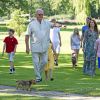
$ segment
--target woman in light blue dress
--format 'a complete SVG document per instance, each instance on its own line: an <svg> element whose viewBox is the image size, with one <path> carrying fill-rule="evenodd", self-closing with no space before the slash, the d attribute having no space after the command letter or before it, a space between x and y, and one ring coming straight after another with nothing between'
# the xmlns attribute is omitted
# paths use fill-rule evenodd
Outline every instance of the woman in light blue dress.
<svg viewBox="0 0 100 100"><path fill-rule="evenodd" d="M85 66L84 73L85 74L93 76L95 75L96 63L96 50L94 48L95 43L98 37L98 30L97 25L95 21L95 20L92 19L89 24L89 29L85 32L84 39L83 49L84 55L84 61L85 59L84 63L85 61L84 66Z"/></svg>

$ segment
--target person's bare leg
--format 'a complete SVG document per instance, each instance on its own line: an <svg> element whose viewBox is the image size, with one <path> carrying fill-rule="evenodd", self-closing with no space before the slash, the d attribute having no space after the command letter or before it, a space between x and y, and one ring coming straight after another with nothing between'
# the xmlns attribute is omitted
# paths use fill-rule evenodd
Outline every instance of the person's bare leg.
<svg viewBox="0 0 100 100"><path fill-rule="evenodd" d="M10 63L10 67L13 68L14 68L14 64L11 60L9 63Z"/></svg>
<svg viewBox="0 0 100 100"><path fill-rule="evenodd" d="M48 79L48 72L49 71L45 70L45 75L47 81Z"/></svg>
<svg viewBox="0 0 100 100"><path fill-rule="evenodd" d="M14 67L14 63L11 61L9 62L10 68L10 74L14 72L15 71Z"/></svg>
<svg viewBox="0 0 100 100"><path fill-rule="evenodd" d="M49 76L51 81L55 80L53 78L53 70L51 69L49 69Z"/></svg>
<svg viewBox="0 0 100 100"><path fill-rule="evenodd" d="M76 52L76 56L77 60L76 61L76 66L78 62L78 60L79 50L77 48Z"/></svg>
<svg viewBox="0 0 100 100"><path fill-rule="evenodd" d="M58 65L58 58L59 54L56 53L55 56L54 60L55 58L55 65Z"/></svg>

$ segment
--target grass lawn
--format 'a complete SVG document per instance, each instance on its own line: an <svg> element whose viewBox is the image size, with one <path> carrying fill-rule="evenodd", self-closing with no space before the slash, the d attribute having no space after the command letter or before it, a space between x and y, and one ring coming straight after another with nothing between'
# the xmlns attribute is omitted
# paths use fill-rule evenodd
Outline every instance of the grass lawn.
<svg viewBox="0 0 100 100"><path fill-rule="evenodd" d="M55 67L54 70L54 81L46 81L43 73L43 80L42 82L32 86L32 90L33 89L41 91L43 90L48 91L48 90L53 91L62 91L66 93L73 93L85 95L100 96L100 71L97 67L96 71L96 75L93 79L89 76L83 75L82 70L83 59L82 55L82 51L80 49L79 62L78 66L75 70L72 68L70 56L71 51L70 48L70 37L73 32L73 28L76 27L78 27L80 31L81 29L81 25L76 26L74 25L70 25L72 26L67 26L67 31L63 30L64 31L61 31L62 44L61 49L61 53L59 57L59 67ZM5 57L0 57L0 85L16 86L16 80L26 79L24 80L26 80L35 78L34 74L34 70L32 64L32 60L31 55L28 55L24 53L20 53L25 51L24 35L20 37L16 36L18 40L19 44L18 45L17 52L15 59L16 73L12 75L9 74L9 69L7 55L3 56ZM0 94L0 100L40 100L52 100L48 98L37 97L25 96L16 95ZM6 31L6 27L4 26L3 25L0 29L1 30L3 30L0 34L0 52L2 52L3 43L3 39L8 35L5 35L1 34L1 33ZM100 30L100 26L99 24L99 28ZM81 30L80 33L81 35ZM5 98L6 96L6 99Z"/></svg>
<svg viewBox="0 0 100 100"><path fill-rule="evenodd" d="M83 62L81 53L79 56L79 61L77 69L73 69L71 64L70 55L71 54L60 54L59 59L59 66L54 68L54 81L46 81L43 73L43 80L42 82L32 86L32 90L33 89L41 91L43 90L48 91L48 90L53 91L62 91L68 93L73 93L86 95L99 96L100 96L100 72L97 67L96 72L96 76L93 78L92 78L89 76L83 75L82 70L82 66ZM11 75L12 74L9 74L8 60L6 56L6 55L2 58L0 60L0 66L1 64L0 71L0 83L1 85L16 86L16 80L23 79L27 80L28 79L34 79L34 73L32 65L31 55L28 55L24 53L17 53L16 56L15 63L16 69L16 73Z"/></svg>

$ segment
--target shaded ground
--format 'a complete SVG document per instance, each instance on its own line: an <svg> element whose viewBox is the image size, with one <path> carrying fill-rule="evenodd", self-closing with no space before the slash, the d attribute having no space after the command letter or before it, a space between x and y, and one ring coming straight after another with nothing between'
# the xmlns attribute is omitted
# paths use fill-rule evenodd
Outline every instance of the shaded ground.
<svg viewBox="0 0 100 100"><path fill-rule="evenodd" d="M51 99L64 100L100 100L100 97L88 97L80 95L72 94L67 94L63 92L51 91L38 91L32 90L31 92L22 90L16 90L16 88L15 87L7 86L0 85L0 94L4 94L4 93L16 95L19 95L24 96L22 95L27 96L33 96L42 97L46 97Z"/></svg>

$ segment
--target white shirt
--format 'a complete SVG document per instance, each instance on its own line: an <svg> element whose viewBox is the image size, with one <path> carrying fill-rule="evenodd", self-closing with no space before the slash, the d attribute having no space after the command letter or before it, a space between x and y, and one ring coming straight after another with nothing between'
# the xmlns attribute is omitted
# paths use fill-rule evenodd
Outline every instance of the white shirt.
<svg viewBox="0 0 100 100"><path fill-rule="evenodd" d="M59 37L60 29L59 27L54 27L50 29L50 38L52 42L59 42L60 43Z"/></svg>
<svg viewBox="0 0 100 100"><path fill-rule="evenodd" d="M43 19L41 22L41 24L39 23L37 19L34 19L33 21L29 23L27 30L26 35L30 35L30 41L31 51L34 52L44 52L48 50L48 48L50 40L50 31L51 23L48 21Z"/></svg>
<svg viewBox="0 0 100 100"><path fill-rule="evenodd" d="M71 38L71 45L74 46L80 46L80 41L79 36L75 35L72 35Z"/></svg>

